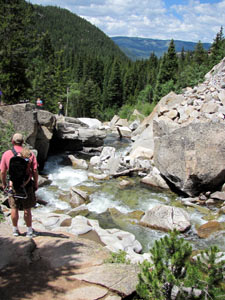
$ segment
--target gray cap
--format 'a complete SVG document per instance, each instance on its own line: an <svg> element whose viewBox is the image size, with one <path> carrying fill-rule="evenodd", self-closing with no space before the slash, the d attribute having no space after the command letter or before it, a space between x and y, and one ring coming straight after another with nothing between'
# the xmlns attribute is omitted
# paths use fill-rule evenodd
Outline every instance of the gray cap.
<svg viewBox="0 0 225 300"><path fill-rule="evenodd" d="M23 135L19 133L15 133L13 136L12 141L16 144L22 144L24 140L23 137Z"/></svg>

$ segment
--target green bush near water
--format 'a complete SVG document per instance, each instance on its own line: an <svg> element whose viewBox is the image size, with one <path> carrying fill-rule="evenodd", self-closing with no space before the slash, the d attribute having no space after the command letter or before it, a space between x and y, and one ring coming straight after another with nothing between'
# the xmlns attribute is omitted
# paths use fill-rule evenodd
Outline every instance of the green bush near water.
<svg viewBox="0 0 225 300"><path fill-rule="evenodd" d="M225 260L221 260L222 255L219 254L219 250L216 246L212 247L208 250L202 251L194 260L192 257L192 246L187 242L185 242L183 238L179 239L177 230L173 232L156 242L150 251L152 255L152 263L145 261L141 265L141 271L138 276L139 280L136 291L140 298L134 298L141 300L170 300L174 299L179 300L194 299L209 300L224 299L225 291L224 279L225 273Z"/></svg>
<svg viewBox="0 0 225 300"><path fill-rule="evenodd" d="M130 260L126 259L126 252L121 250L120 249L118 253L115 253L111 252L111 256L103 262L108 263L117 263L126 264L130 264Z"/></svg>

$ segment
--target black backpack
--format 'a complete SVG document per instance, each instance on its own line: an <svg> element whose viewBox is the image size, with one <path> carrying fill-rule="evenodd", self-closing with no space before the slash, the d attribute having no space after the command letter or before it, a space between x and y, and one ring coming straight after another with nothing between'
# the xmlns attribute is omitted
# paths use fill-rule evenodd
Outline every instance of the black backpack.
<svg viewBox="0 0 225 300"><path fill-rule="evenodd" d="M12 182L15 190L20 188L26 180L28 178L27 174L27 170L29 159L26 159L18 155L18 154L13 147L12 150L12 151L14 155L10 160L9 165L9 178Z"/></svg>

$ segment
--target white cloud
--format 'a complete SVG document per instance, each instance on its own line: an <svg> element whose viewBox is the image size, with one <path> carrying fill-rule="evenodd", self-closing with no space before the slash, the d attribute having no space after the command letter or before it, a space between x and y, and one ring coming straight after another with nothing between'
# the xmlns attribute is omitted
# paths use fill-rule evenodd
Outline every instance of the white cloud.
<svg viewBox="0 0 225 300"><path fill-rule="evenodd" d="M171 5L169 9L166 8L166 1L160 0L38 0L32 0L29 2L45 5L54 5L66 8L89 21L95 25L109 36L116 36L121 35L165 39L174 39L192 41L212 42L221 26L225 26L225 0L214 3L210 1L202 3L197 0L181 1L186 4Z"/></svg>

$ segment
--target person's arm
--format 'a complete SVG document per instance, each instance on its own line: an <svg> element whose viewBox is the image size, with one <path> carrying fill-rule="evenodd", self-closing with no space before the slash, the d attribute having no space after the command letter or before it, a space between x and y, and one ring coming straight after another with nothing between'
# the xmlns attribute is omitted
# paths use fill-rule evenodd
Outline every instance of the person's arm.
<svg viewBox="0 0 225 300"><path fill-rule="evenodd" d="M5 152L2 156L0 163L0 170L2 185L2 186L4 190L7 186L7 171L8 167L7 169L6 159L6 155Z"/></svg>
<svg viewBox="0 0 225 300"><path fill-rule="evenodd" d="M1 171L1 176L2 186L4 190L7 186L6 180L7 176L7 171L3 171L2 173Z"/></svg>
<svg viewBox="0 0 225 300"><path fill-rule="evenodd" d="M34 170L33 171L33 178L34 180L35 192L38 188L38 170L36 169Z"/></svg>
<svg viewBox="0 0 225 300"><path fill-rule="evenodd" d="M34 182L35 192L38 188L38 165L36 157L32 152L32 160L31 167L32 175Z"/></svg>

